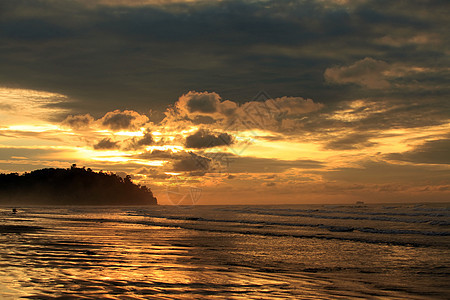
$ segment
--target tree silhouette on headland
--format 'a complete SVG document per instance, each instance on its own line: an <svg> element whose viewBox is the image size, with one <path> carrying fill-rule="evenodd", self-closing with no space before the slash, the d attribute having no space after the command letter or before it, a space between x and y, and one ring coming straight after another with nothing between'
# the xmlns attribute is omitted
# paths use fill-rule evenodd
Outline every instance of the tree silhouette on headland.
<svg viewBox="0 0 450 300"><path fill-rule="evenodd" d="M75 164L72 167L67 169L57 168L51 168L41 169L19 175L18 173L0 174L0 204L15 204L64 205L156 205L157 201L150 189L145 186L137 185L132 182L128 174L124 179L112 173L95 172L88 168L77 168Z"/></svg>

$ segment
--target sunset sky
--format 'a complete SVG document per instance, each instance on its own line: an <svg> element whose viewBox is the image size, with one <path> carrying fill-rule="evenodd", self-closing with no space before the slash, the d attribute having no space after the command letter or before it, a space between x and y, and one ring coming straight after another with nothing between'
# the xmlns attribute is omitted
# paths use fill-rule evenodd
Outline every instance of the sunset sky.
<svg viewBox="0 0 450 300"><path fill-rule="evenodd" d="M2 0L0 4L0 173L21 172L50 167L68 167L72 164L132 176L133 181L151 187L160 204L177 204L177 195L196 204L260 204L448 201L450 197L450 6L447 1L321 0L312 1L254 0L249 1L143 0Z"/></svg>

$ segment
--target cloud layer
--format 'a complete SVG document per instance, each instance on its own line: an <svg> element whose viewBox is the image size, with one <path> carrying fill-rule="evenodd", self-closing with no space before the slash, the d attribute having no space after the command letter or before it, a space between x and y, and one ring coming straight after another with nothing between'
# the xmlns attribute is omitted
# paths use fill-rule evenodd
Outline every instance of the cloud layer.
<svg viewBox="0 0 450 300"><path fill-rule="evenodd" d="M306 198L324 202L331 198L337 201L419 199L434 200L449 199L449 182L448 140L450 129L450 90L449 33L448 4L444 1L331 0L299 1L292 0L158 1L86 0L56 1L3 0L0 7L0 172L25 171L40 167L65 166L75 163L97 169L130 173L134 180L152 186L156 192L180 182L202 188L226 202L232 192L236 199L271 197L272 203L282 199L301 202Z"/></svg>
<svg viewBox="0 0 450 300"><path fill-rule="evenodd" d="M402 85L401 79L391 80L384 77L393 65L429 70L432 72L414 72L408 75L408 82L414 82L424 88L436 87L448 91L445 84L448 80L448 19L445 13L446 2L438 0L428 1L426 7L419 0L400 3L373 0L361 1L238 1L73 1L64 4L57 1L4 0L2 4L1 19L0 83L4 85L56 92L76 101L63 105L77 113L98 115L115 109L154 110L171 104L174 99L190 90L209 90L241 104L263 89L276 98L288 95L301 95L326 104L358 96L360 92L356 87L361 86L375 90L383 89L393 84ZM197 95L191 103L192 112L210 112L218 107ZM353 83L357 86L327 85L323 79L324 71L328 82Z"/></svg>

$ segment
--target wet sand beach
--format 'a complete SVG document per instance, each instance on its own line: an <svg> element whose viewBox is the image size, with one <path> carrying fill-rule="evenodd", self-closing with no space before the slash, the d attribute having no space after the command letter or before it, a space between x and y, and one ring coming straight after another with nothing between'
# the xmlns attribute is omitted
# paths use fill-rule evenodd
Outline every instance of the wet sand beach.
<svg viewBox="0 0 450 300"><path fill-rule="evenodd" d="M444 299L450 290L448 283L449 265L448 231L441 229L438 244L432 242L437 237L427 235L424 240L418 235L417 244L383 242L378 237L371 242L369 238L365 242L353 240L345 230L338 232L313 227L307 232L301 227L295 229L266 224L254 214L263 210L248 206L245 221L243 212L225 212L230 207L205 207L181 208L177 207L139 208L35 208L23 208L18 214L13 215L5 208L1 213L0 234L1 244L0 299L247 299L347 299L351 298L428 299ZM307 237L308 232L315 232L316 237Z"/></svg>

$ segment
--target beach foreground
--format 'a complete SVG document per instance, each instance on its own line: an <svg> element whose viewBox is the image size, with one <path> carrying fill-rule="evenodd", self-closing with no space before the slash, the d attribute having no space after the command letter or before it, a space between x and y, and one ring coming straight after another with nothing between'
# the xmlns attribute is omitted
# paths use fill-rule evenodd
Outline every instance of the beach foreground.
<svg viewBox="0 0 450 300"><path fill-rule="evenodd" d="M11 208L0 208L0 299L72 299L307 299L369 298L410 299L446 299L450 293L450 206L446 204L415 205L324 206L320 205L253 206L163 206L143 208L120 207L37 207L19 208L17 214L12 214Z"/></svg>

